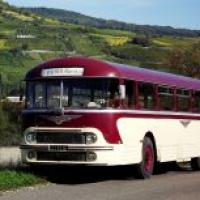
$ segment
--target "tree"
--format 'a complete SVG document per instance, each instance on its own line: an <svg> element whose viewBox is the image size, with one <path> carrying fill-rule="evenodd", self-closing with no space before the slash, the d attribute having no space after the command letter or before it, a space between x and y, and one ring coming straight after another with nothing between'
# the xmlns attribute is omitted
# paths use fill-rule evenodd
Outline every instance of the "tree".
<svg viewBox="0 0 200 200"><path fill-rule="evenodd" d="M177 49L173 50L170 56L169 63L169 64L172 69L172 71L174 71L181 74L185 74L184 75L196 78L200 78L200 43L198 43L187 49L188 50L183 50Z"/></svg>
<svg viewBox="0 0 200 200"><path fill-rule="evenodd" d="M23 43L21 47L22 49L23 50L27 50L29 46L28 43Z"/></svg>
<svg viewBox="0 0 200 200"><path fill-rule="evenodd" d="M199 78L200 78L200 42L199 44L195 44L191 49L187 50L184 54L184 69L186 74L192 77Z"/></svg>
<svg viewBox="0 0 200 200"><path fill-rule="evenodd" d="M132 39L131 43L134 44L139 45L143 47L147 47L151 46L152 41L151 43L151 37L147 35L140 35L142 36L137 36Z"/></svg>
<svg viewBox="0 0 200 200"><path fill-rule="evenodd" d="M180 49L175 49L170 53L169 62L170 70L174 72L181 73L182 73L182 71L184 60L184 51Z"/></svg>

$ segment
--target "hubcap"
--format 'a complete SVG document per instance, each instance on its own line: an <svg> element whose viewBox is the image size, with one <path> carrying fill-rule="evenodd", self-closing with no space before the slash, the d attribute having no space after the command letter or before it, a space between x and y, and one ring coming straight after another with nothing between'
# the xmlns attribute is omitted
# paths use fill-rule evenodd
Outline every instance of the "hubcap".
<svg viewBox="0 0 200 200"><path fill-rule="evenodd" d="M145 147L144 152L145 159L144 166L146 172L151 172L153 168L153 161L154 163L153 159L154 161L153 151L152 147L149 145Z"/></svg>

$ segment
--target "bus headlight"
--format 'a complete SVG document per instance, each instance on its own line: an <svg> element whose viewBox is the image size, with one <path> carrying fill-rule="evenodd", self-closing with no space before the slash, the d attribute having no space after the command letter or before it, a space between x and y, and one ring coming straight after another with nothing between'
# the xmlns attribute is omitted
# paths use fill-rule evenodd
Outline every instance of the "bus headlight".
<svg viewBox="0 0 200 200"><path fill-rule="evenodd" d="M91 133L87 133L85 139L86 140L85 143L88 144L92 144L96 142L97 140L97 136L95 134Z"/></svg>
<svg viewBox="0 0 200 200"><path fill-rule="evenodd" d="M32 132L30 132L26 134L25 137L25 141L28 143L35 143L36 141L36 133Z"/></svg>

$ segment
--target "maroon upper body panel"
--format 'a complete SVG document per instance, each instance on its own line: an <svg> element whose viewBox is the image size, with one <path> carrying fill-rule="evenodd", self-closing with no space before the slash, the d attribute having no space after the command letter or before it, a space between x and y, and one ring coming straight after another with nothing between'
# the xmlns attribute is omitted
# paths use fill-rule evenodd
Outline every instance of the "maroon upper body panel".
<svg viewBox="0 0 200 200"><path fill-rule="evenodd" d="M47 62L39 65L28 72L25 79L28 80L33 80L42 78L42 69L59 68L78 68L76 67L84 68L84 73L82 77L114 77L121 78L130 79L138 81L151 82L156 84L174 86L181 88L190 89L200 90L200 80L194 79L187 77L161 72L150 70L142 68L125 65L108 62L98 60L89 58L81 57L70 57L66 58L52 60ZM58 78L68 78L65 76L63 77L55 77ZM52 77L47 77L50 78Z"/></svg>

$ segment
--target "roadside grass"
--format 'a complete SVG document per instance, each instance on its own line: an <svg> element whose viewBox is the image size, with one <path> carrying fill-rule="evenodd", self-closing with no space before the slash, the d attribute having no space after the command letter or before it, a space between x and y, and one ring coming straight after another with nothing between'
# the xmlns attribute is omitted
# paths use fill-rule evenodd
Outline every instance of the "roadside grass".
<svg viewBox="0 0 200 200"><path fill-rule="evenodd" d="M22 187L26 187L31 186L38 184L41 184L46 182L45 179L42 178L28 171L19 169L0 169L0 191L3 191L15 189Z"/></svg>

